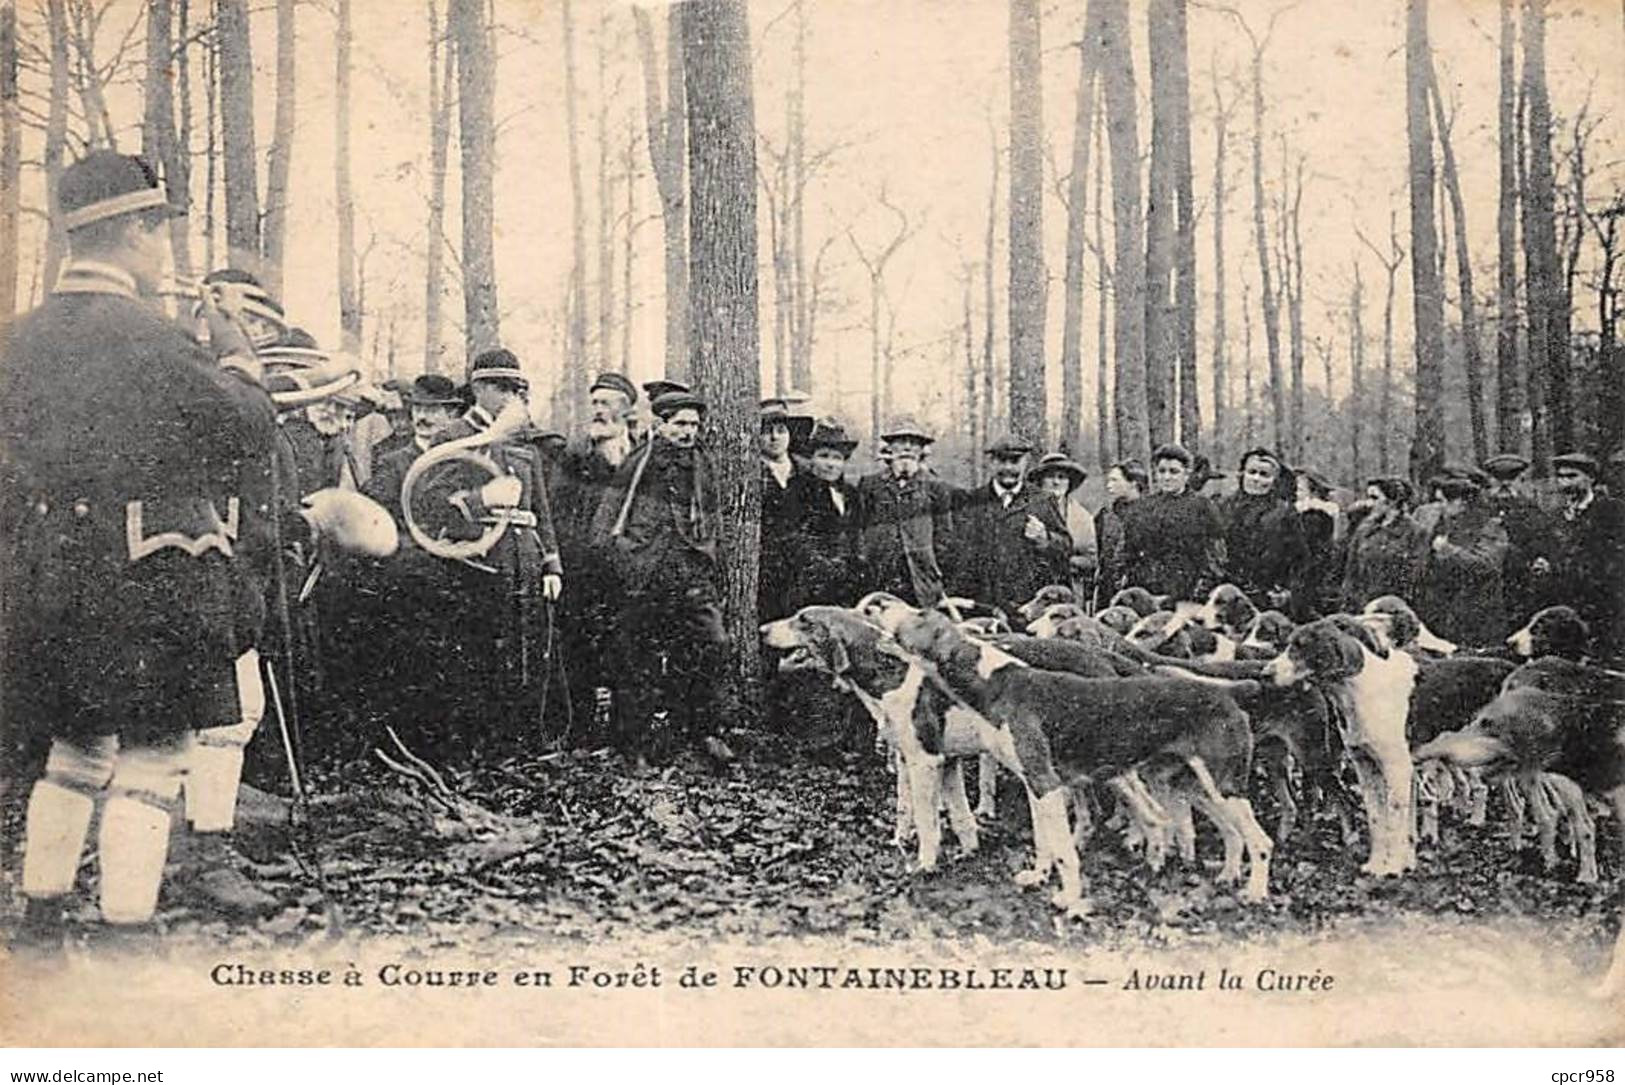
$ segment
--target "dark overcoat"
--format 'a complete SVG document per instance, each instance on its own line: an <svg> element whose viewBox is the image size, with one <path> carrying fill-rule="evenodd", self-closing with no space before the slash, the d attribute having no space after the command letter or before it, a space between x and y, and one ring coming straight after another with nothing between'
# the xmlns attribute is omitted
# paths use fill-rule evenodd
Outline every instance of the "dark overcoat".
<svg viewBox="0 0 1625 1085"><path fill-rule="evenodd" d="M1597 494L1586 508L1571 516L1565 513L1556 517L1553 544L1552 601L1571 605L1590 626L1597 654L1612 660L1625 650L1625 501Z"/></svg>
<svg viewBox="0 0 1625 1085"><path fill-rule="evenodd" d="M1047 584L1069 584L1071 540L1055 498L1030 483L1020 486L1006 507L990 483L956 493L953 515L958 559L953 583L957 592L1012 613ZM1028 517L1036 518L1044 527L1043 539L1030 540L1024 534Z"/></svg>
<svg viewBox="0 0 1625 1085"><path fill-rule="evenodd" d="M860 508L857 487L843 479L830 484L810 474L799 474L792 480L800 519L796 535L799 545L796 557L797 584L795 590L795 608L814 604L851 605L863 594L858 558L860 527ZM834 494L840 494L841 505L837 504Z"/></svg>
<svg viewBox="0 0 1625 1085"><path fill-rule="evenodd" d="M1143 587L1154 593L1171 595L1175 599L1197 599L1211 589L1223 574L1224 557L1223 526L1216 508L1207 497L1186 492L1177 495L1153 494L1124 505L1124 544L1122 557L1125 583Z"/></svg>
<svg viewBox="0 0 1625 1085"><path fill-rule="evenodd" d="M861 523L859 555L864 591L885 590L916 604L932 604L946 594L946 570L954 568L953 492L945 483L922 475L903 483L884 473L864 477L858 484Z"/></svg>
<svg viewBox="0 0 1625 1085"><path fill-rule="evenodd" d="M1454 516L1443 514L1431 532L1422 539L1425 554L1415 610L1432 632L1468 648L1498 648L1511 630L1504 609L1502 571L1509 544L1505 528L1487 507L1473 504ZM1436 550L1433 540L1442 537L1447 541Z"/></svg>

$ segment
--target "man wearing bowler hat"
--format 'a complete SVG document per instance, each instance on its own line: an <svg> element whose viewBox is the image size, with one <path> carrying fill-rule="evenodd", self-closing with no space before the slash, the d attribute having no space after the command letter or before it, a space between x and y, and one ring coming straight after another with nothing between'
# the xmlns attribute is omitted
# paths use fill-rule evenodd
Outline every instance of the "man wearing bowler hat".
<svg viewBox="0 0 1625 1085"><path fill-rule="evenodd" d="M962 557L956 585L965 595L1012 613L1045 585L1068 583L1071 542L1058 505L1048 492L1031 483L1027 476L1033 445L1009 433L995 439L986 450L993 474L985 485L958 493L953 519Z"/></svg>
<svg viewBox="0 0 1625 1085"><path fill-rule="evenodd" d="M1572 452L1553 457L1554 476L1565 503L1555 520L1549 568L1550 581L1547 602L1572 606L1590 627L1595 656L1617 663L1625 651L1625 550L1625 502L1604 495L1596 488L1601 466L1596 459L1586 453ZM1543 570L1537 561L1536 572Z"/></svg>
<svg viewBox="0 0 1625 1085"><path fill-rule="evenodd" d="M193 731L239 715L231 676L236 662L241 463L263 456L272 436L272 406L258 383L262 371L243 327L207 299L202 307L211 345L207 350L151 301L167 269L171 207L153 170L140 158L99 150L62 172L56 194L71 256L43 304L4 331L0 346L0 562L9 574L1 617L4 716L13 729L49 736L49 751L28 798L21 878L27 909L19 940L41 945L60 944L65 903L72 892L90 827L99 810L99 890L102 921L128 929L150 925L163 879L172 815L193 750Z"/></svg>
<svg viewBox="0 0 1625 1085"><path fill-rule="evenodd" d="M863 478L858 485L860 504L859 560L866 590L885 590L917 605L932 606L946 595L946 570L954 568L954 530L952 493L948 486L926 473L926 461L935 437L914 418L904 415L891 421L879 435L885 443L884 470Z"/></svg>

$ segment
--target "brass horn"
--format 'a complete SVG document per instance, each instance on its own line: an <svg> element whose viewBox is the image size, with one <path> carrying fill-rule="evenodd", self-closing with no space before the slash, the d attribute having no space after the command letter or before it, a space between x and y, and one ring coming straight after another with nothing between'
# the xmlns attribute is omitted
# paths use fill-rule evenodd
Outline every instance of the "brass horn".
<svg viewBox="0 0 1625 1085"><path fill-rule="evenodd" d="M448 560L472 560L482 558L492 550L509 525L509 520L493 517L479 537L471 540L453 540L429 536L413 514L412 490L427 471L444 463L462 461L480 469L492 479L503 477L506 473L495 461L478 449L507 439L523 431L529 424L528 408L522 401L514 400L501 410L486 430L434 446L414 461L403 480L400 498L403 520L412 539L427 553Z"/></svg>

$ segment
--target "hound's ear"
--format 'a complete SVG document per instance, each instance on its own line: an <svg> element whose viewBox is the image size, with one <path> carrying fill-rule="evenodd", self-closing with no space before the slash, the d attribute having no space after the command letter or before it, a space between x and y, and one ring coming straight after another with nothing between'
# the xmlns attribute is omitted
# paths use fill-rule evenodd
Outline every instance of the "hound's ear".
<svg viewBox="0 0 1625 1085"><path fill-rule="evenodd" d="M1329 633L1327 640L1338 678L1348 677L1358 673L1362 670L1364 662L1360 640L1353 636L1340 633ZM1322 677L1333 677L1329 673Z"/></svg>
<svg viewBox="0 0 1625 1085"><path fill-rule="evenodd" d="M840 676L851 669L850 655L843 640L832 632L827 626L820 623L818 635L820 650L832 674Z"/></svg>

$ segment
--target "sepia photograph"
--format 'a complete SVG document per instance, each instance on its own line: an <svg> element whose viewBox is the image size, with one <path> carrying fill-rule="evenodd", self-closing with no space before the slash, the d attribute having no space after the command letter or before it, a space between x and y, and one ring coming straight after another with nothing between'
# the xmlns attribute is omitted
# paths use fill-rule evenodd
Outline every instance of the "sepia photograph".
<svg viewBox="0 0 1625 1085"><path fill-rule="evenodd" d="M1625 1032L1625 3L1607 0L0 0L0 1045L8 1047L1617 1047Z"/></svg>

